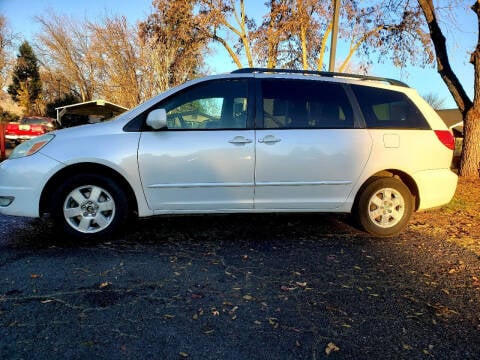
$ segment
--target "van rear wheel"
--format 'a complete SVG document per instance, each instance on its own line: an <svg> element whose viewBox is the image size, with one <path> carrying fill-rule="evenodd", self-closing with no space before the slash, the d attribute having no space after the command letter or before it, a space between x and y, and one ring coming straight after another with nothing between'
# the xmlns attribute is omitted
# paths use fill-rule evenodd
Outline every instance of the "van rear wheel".
<svg viewBox="0 0 480 360"><path fill-rule="evenodd" d="M377 178L366 185L361 192L354 208L354 215L359 225L366 231L374 236L385 237L397 235L405 228L413 212L413 197L409 189L403 182L396 178Z"/></svg>

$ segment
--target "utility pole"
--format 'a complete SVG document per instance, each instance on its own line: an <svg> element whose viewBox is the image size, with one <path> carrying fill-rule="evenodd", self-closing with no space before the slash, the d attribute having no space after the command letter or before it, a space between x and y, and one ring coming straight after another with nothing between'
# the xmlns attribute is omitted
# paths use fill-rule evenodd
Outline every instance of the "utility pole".
<svg viewBox="0 0 480 360"><path fill-rule="evenodd" d="M333 20L332 18L333 23L331 41L331 45L329 63L329 71L334 73L335 67L336 47L337 43L338 31L339 16L340 4L340 0L332 0L333 2Z"/></svg>

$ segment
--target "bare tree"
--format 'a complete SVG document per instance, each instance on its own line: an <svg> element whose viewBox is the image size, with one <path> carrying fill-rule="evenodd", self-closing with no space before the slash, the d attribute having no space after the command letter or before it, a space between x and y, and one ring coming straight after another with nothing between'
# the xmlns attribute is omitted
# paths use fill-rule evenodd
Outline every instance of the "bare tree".
<svg viewBox="0 0 480 360"><path fill-rule="evenodd" d="M429 93L423 96L423 97L427 103L433 107L436 110L442 109L444 107L446 99L444 98L439 97L439 95L435 93Z"/></svg>
<svg viewBox="0 0 480 360"><path fill-rule="evenodd" d="M100 23L88 22L87 27L91 33L92 39L89 51L92 55L92 60L97 69L97 75L102 81L97 83L95 90L102 98L106 98L110 101L121 105L130 108L138 105L141 100L140 93L141 83L137 72L140 66L138 43L135 29L129 26L125 17L115 17L111 18L105 17Z"/></svg>
<svg viewBox="0 0 480 360"><path fill-rule="evenodd" d="M57 15L52 11L48 16L40 16L36 18L41 26L41 30L38 36L38 40L39 56L46 71L53 73L63 73L65 78L69 79L74 88L69 90L77 93L83 101L92 100L94 96L98 77L96 64L93 55L90 51L91 43L91 39L90 35L86 30L86 24L78 22L71 18Z"/></svg>
<svg viewBox="0 0 480 360"><path fill-rule="evenodd" d="M2 15L0 15L0 89L5 87L8 81L9 75L13 65L12 58L9 54L8 50L11 48L14 36L10 31L7 24L6 18Z"/></svg>
<svg viewBox="0 0 480 360"><path fill-rule="evenodd" d="M154 92L159 92L184 82L188 79L196 76L202 65L207 40L200 28L200 20L194 13L194 7L195 3L187 0L154 0L155 12L149 15L147 19L139 24L140 45L144 63L141 76L147 78L147 82Z"/></svg>

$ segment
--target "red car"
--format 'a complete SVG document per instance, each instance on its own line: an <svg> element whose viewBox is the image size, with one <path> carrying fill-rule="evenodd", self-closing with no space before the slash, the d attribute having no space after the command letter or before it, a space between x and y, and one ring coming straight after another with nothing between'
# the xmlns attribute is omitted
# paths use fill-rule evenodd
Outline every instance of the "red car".
<svg viewBox="0 0 480 360"><path fill-rule="evenodd" d="M13 142L16 144L46 133L56 128L56 120L52 118L48 117L31 116L27 116L22 118L17 122L11 122L7 124L5 131L5 137L7 141Z"/></svg>

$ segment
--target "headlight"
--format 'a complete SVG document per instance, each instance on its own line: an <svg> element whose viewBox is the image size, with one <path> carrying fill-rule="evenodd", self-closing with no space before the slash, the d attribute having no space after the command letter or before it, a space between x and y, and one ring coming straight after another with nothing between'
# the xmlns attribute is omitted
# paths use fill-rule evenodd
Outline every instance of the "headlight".
<svg viewBox="0 0 480 360"><path fill-rule="evenodd" d="M31 155L38 151L56 136L52 134L43 134L45 135L38 136L22 143L16 146L8 158L11 159L19 158Z"/></svg>

